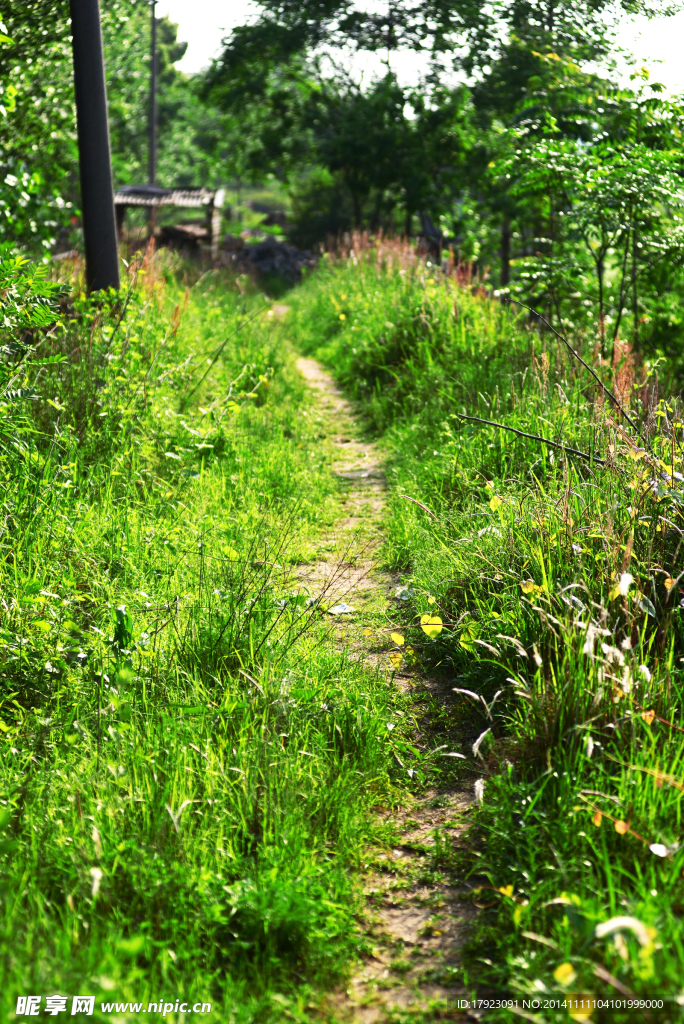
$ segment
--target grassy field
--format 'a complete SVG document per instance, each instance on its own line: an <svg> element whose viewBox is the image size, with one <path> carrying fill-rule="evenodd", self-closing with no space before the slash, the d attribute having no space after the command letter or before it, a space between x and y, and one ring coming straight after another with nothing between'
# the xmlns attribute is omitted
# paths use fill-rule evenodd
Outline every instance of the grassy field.
<svg viewBox="0 0 684 1024"><path fill-rule="evenodd" d="M61 270L70 280L56 325L21 333L2 401L2 535L0 641L3 686L0 719L2 1020L13 1019L18 995L94 993L97 1018L102 1003L173 1004L165 1020L181 1020L176 1000L212 1004L204 1020L237 1021L308 1019L322 992L342 976L361 941L354 917L359 898L352 869L380 828L367 809L396 797L387 721L402 735L401 694L334 647L324 615L294 581L291 568L307 560L337 515L337 483L328 471L308 393L264 297L213 272L194 278L161 254L132 264L122 298L85 300L79 289L80 265Z"/></svg>
<svg viewBox="0 0 684 1024"><path fill-rule="evenodd" d="M682 574L682 428L680 404L658 385L658 369L638 365L626 348L614 366L599 365L586 339L582 351L635 423L630 424L606 392L554 334L533 327L526 313L493 301L461 270L447 276L398 242L372 246L357 236L346 253L330 258L292 299L299 344L330 366L387 447L392 485L385 558L413 591L402 632L425 669L451 680L462 701L462 716L475 721L478 811L460 867L470 877L481 913L468 950L465 978L500 995L680 996L684 992L682 796L684 785ZM431 641L419 626L428 616L435 622ZM504 427L547 438L557 446L517 435Z"/></svg>
<svg viewBox="0 0 684 1024"><path fill-rule="evenodd" d="M0 460L2 479L0 786L2 1019L12 1020L18 995L93 993L101 1020L103 1003L174 1004L165 1019L182 1021L175 1000L212 1004L203 1019L236 1022L333 1019L325 992L344 980L364 945L359 878L370 844L392 841L393 820L373 813L440 779L439 758L414 746L416 714L437 714L336 644L324 612L297 583L295 568L314 559L342 512L313 399L295 366L296 350L313 354L332 369L387 454L386 563L408 588L388 666L410 665L457 690L453 721L433 728L460 729L478 805L466 842L437 852L453 877L468 879L480 911L459 976L467 990L502 995L678 996L684 972L682 850L682 497L680 407L626 351L616 367L596 365L590 343L582 350L631 415L634 426L557 338L487 296L462 270L447 275L398 242L374 247L357 238L353 251L328 257L288 299L291 309L282 324L249 281L200 272L153 252L133 263L121 297L85 299L81 264L61 265L64 290L46 324L6 330ZM397 769L403 742L416 769ZM129 1008L120 1019L147 1019Z"/></svg>

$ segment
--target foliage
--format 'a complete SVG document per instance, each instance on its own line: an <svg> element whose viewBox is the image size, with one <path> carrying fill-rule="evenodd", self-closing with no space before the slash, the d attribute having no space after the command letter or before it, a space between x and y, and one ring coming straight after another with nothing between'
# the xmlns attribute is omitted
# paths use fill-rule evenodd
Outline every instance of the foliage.
<svg viewBox="0 0 684 1024"><path fill-rule="evenodd" d="M0 236L46 252L73 244L79 208L78 159L67 4L31 0L20 5L0 3L0 14L10 42L0 42L0 80L3 126L0 148ZM108 93L113 170L116 184L146 181L147 175L149 84L149 5L143 0L103 0L101 14ZM189 79L174 67L187 45L176 41L177 27L165 17L158 20L158 111L159 181L163 184L212 184L218 177L212 151L222 154L220 120L215 111L201 103Z"/></svg>
<svg viewBox="0 0 684 1024"><path fill-rule="evenodd" d="M80 292L81 262L61 263L72 290L58 318L46 311L52 292L41 272L16 259L2 262L6 308L15 341L33 329L32 346L4 352L7 368L22 375L22 388L1 394L0 460L3 524L0 727L3 752L0 782L3 878L0 890L4 1019L14 1012L17 995L30 990L96 993L97 1001L154 1000L172 992L213 1004L210 1020L283 1020L283 1006L302 1007L339 976L360 942L354 921L357 899L351 870L373 833L367 807L390 796L394 761L386 723L406 700L328 641L325 615L308 603L292 572L334 516L335 482L326 469L313 416L286 338L265 315L264 297L241 290L217 272L201 275L185 267L186 284L179 284L168 258L148 254L133 264L122 295L89 299ZM398 718L393 743L405 729Z"/></svg>
<svg viewBox="0 0 684 1024"><path fill-rule="evenodd" d="M613 367L594 359L593 369L634 420L633 427L599 384L553 335L533 330L523 315L490 299L462 267L447 276L408 247L354 237L350 251L331 256L292 303L304 346L331 366L387 445L391 487L386 558L411 596L398 629L419 665L457 687L481 802L458 871L469 873L482 912L471 940L462 981L518 996L584 991L612 997L615 984L641 995L680 992L683 959L676 908L682 901L681 775L684 632L682 589L682 418L680 401L670 398L647 367L638 372L627 346ZM623 924L611 930L606 923L615 917L637 919L636 933Z"/></svg>

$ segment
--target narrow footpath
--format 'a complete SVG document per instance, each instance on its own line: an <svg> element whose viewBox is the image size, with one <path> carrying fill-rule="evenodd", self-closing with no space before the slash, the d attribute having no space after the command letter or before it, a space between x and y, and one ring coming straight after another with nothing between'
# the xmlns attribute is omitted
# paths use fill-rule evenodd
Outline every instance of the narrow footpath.
<svg viewBox="0 0 684 1024"><path fill-rule="evenodd" d="M328 998L327 1011L341 1021L368 1024L398 1024L462 1018L454 1002L465 992L457 976L459 952L476 909L464 897L467 887L455 884L449 869L455 845L466 830L472 801L472 784L456 789L425 792L396 810L378 809L378 816L393 838L391 846L368 850L364 881L365 903L361 926L372 953L356 966L346 986ZM347 647L352 657L362 658L402 689L444 704L452 702L452 690L409 669L397 671L389 659L389 627L396 615L401 582L378 566L383 537L386 484L382 454L374 444L366 440L352 408L326 370L313 359L300 358L297 366L314 392L320 439L329 452L331 471L341 482L342 517L322 542L312 564L300 567L297 578L312 593L322 593L328 608L350 608L334 615L338 647ZM434 743L434 738L416 734L416 743Z"/></svg>

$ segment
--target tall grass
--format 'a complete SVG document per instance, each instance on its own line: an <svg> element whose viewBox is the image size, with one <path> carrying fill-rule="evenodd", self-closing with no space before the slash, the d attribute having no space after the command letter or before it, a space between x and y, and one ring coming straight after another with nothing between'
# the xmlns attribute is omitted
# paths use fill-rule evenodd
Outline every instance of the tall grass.
<svg viewBox="0 0 684 1024"><path fill-rule="evenodd" d="M441 672L456 688L470 732L480 800L463 868L480 889L481 912L465 978L503 993L681 994L684 969L681 912L684 903L682 825L684 782L682 540L684 536L681 404L657 382L664 369L643 364L625 347L616 366L602 365L592 339L571 339L632 415L637 434L599 385L551 332L540 332L527 316L490 298L463 268L433 267L403 244L355 239L346 252L332 256L296 297L293 308L304 346L332 367L387 448L392 482L386 557L413 590L402 632L426 670ZM506 426L585 453L585 458L505 430ZM599 926L616 917L631 918L604 933ZM462 415L498 422L502 427L467 421Z"/></svg>
<svg viewBox="0 0 684 1024"><path fill-rule="evenodd" d="M12 1019L18 994L94 994L99 1001L196 1000L213 1004L209 1019L239 1021L301 1019L317 992L340 977L360 941L353 919L358 897L351 871L373 830L366 808L391 796L392 752L387 724L406 700L327 641L324 619L305 599L291 572L336 516L335 483L325 466L309 401L284 334L274 328L263 297L214 272L200 277L151 252L133 264L123 295L88 299L79 290L80 265L65 268L60 310L5 333L5 370L16 382L2 398L2 558L0 562L0 861L1 1018ZM398 719L392 742L408 728Z"/></svg>

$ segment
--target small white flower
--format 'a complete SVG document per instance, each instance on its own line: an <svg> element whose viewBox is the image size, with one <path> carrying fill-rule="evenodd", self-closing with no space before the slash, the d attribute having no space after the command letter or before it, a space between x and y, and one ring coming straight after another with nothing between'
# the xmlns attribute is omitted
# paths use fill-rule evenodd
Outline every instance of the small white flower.
<svg viewBox="0 0 684 1024"><path fill-rule="evenodd" d="M485 780L481 778L475 781L474 785L474 789L475 797L478 803L482 804L484 798Z"/></svg>
<svg viewBox="0 0 684 1024"><path fill-rule="evenodd" d="M92 887L92 896L95 897L99 891L101 880L103 876L103 873L100 868L94 867L89 870L92 880L93 878Z"/></svg>
<svg viewBox="0 0 684 1024"><path fill-rule="evenodd" d="M664 858L668 855L668 848L664 844L658 843L654 843L649 846L650 851L655 855L659 857Z"/></svg>
<svg viewBox="0 0 684 1024"><path fill-rule="evenodd" d="M647 681L645 682L650 682L652 677L649 669L645 664L640 665L638 670L640 675Z"/></svg>
<svg viewBox="0 0 684 1024"><path fill-rule="evenodd" d="M616 663L622 667L624 664L624 654L617 648L602 642L601 646L601 650L609 663Z"/></svg>
<svg viewBox="0 0 684 1024"><path fill-rule="evenodd" d="M629 588L634 581L634 577L629 573L625 572L621 574L618 584L619 592L621 596L627 596Z"/></svg>
<svg viewBox="0 0 684 1024"><path fill-rule="evenodd" d="M598 631L594 625L590 623L587 629L585 641L583 648L583 653L593 657L594 644Z"/></svg>
<svg viewBox="0 0 684 1024"><path fill-rule="evenodd" d="M629 666L625 666L623 670L623 674L621 682L621 686L624 693L627 694L631 692L632 687L631 676Z"/></svg>

